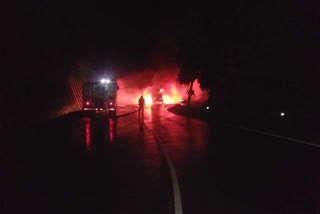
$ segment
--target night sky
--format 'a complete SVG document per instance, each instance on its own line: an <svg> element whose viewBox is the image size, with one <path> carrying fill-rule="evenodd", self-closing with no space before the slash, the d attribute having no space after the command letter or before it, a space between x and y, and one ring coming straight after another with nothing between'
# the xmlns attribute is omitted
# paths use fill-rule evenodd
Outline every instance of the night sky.
<svg viewBox="0 0 320 214"><path fill-rule="evenodd" d="M204 36L215 34L221 43L231 46L233 42L242 43L242 52L249 52L257 58L257 63L267 58L278 58L282 56L282 65L293 59L299 59L303 67L311 65L307 61L317 57L319 15L316 3L301 1L287 1L260 3L253 1L235 1L216 4L212 6L193 3L192 5L155 3L142 3L118 4L93 2L69 1L63 4L52 1L8 1L2 8L2 54L21 55L22 60L29 61L28 57L40 57L48 61L52 60L54 64L58 66L57 60L68 63L76 58L86 59L98 66L104 66L103 64L118 63L133 64L140 67L148 62L148 58L159 41L161 33L169 33L174 39L178 32L196 19L196 25L205 26Z"/></svg>
<svg viewBox="0 0 320 214"><path fill-rule="evenodd" d="M144 4L122 5L118 5L106 3L84 3L77 1L62 4L56 3L40 2L42 1L32 3L27 2L16 4L11 3L6 13L7 18L4 24L4 28L6 33L4 36L11 44L17 46L28 42L34 52L42 51L51 56L60 51L72 58L77 57L87 59L94 62L100 63L112 60L121 61L121 63L132 62L141 63L136 61L143 59L148 55L156 37L157 32L163 27L169 29L170 25L174 25L177 18L175 8L169 9L162 5L155 5L153 6Z"/></svg>
<svg viewBox="0 0 320 214"><path fill-rule="evenodd" d="M9 103L15 103L19 106L27 105L28 99L50 105L53 97L59 97L64 93L61 81L64 77L72 72L72 67L80 61L87 65L91 70L101 70L119 66L125 67L124 75L132 70L148 68L162 63L166 64L175 63L176 47L175 41L187 35L192 37L193 32L197 32L196 36L210 43L210 47L216 50L232 49L239 60L237 66L239 72L235 74L235 79L243 77L248 74L259 76L264 80L266 76L276 81L291 81L298 92L301 88L316 96L318 88L319 50L319 26L320 14L319 3L315 1L268 1L264 3L253 1L243 1L217 2L212 5L205 5L194 2L190 5L174 3L167 4L160 2L139 3L135 2L129 3L92 2L70 1L62 3L55 1L3 1L0 8L1 44L0 49L2 78L1 91L2 108L6 110L11 109ZM215 59L217 51L211 52L204 43L204 48L195 50L198 55L205 54L208 59ZM173 45L164 50L163 43ZM43 89L41 93L35 94L39 87ZM266 83L267 87L273 88L271 84ZM158 60L154 60L154 56L159 56Z"/></svg>

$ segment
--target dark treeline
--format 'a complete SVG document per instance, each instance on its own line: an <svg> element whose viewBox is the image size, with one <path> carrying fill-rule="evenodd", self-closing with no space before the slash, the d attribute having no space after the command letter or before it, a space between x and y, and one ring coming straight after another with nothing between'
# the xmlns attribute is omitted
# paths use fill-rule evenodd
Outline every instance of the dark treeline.
<svg viewBox="0 0 320 214"><path fill-rule="evenodd" d="M235 1L231 2L216 3L214 7L200 7L187 11L187 17L177 41L179 52L179 63L182 69L178 79L184 84L198 78L203 89L210 89L213 103L217 105L222 104L239 108L289 109L293 110L302 109L316 109L319 105L318 98L318 73L319 65L318 61L319 55L319 37L317 9L319 5L310 2L294 1Z"/></svg>

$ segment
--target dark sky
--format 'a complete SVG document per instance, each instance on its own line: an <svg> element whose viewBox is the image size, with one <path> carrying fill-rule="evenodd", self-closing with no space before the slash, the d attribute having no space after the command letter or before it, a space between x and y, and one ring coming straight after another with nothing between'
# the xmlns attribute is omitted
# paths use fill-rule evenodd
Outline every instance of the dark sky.
<svg viewBox="0 0 320 214"><path fill-rule="evenodd" d="M5 7L4 30L4 38L6 41L7 48L19 49L28 43L35 52L43 51L50 55L60 51L64 54L73 57L81 57L95 61L118 60L128 62L133 62L144 58L149 54L151 46L155 43L156 33L161 26L167 26L174 25L177 17L174 13L176 8L168 8L160 4L150 3L150 5L133 3L129 4L125 3L117 5L109 2L99 3L84 3L80 1L67 1L67 3L59 3L44 1L20 1L22 2L12 3Z"/></svg>
<svg viewBox="0 0 320 214"><path fill-rule="evenodd" d="M189 24L191 17L200 17L198 24L209 23L205 33L220 35L221 43L226 44L235 38L247 49L254 49L254 55L261 60L272 55L276 58L281 55L285 56L281 61L286 63L294 58L303 58L303 65L311 65L307 61L318 54L314 48L318 39L319 9L316 2L307 1L269 1L264 3L253 1L240 1L218 2L211 6L194 3L190 5L157 2L141 3L134 2L130 3L116 3L92 1L85 2L81 1L68 1L64 3L58 3L54 1L8 1L3 4L1 14L2 42L1 53L12 55L21 54L21 58L25 58L25 55L41 57L46 61L69 60L76 58L84 58L102 67L111 62L140 65L146 64L155 45L161 42L159 35L164 32L172 34L172 38L183 27ZM29 61L28 57L25 61Z"/></svg>
<svg viewBox="0 0 320 214"><path fill-rule="evenodd" d="M30 84L38 79L51 78L57 74L70 72L70 68L75 61L80 60L86 61L95 69L102 69L109 66L122 65L132 68L141 68L150 67L152 56L156 56L160 52L165 53L162 43L164 38L174 41L181 29L189 28L194 21L194 26L201 27L200 36L208 40L213 49L221 49L237 47L237 54L242 57L249 57L243 66L246 70L248 67L258 74L270 74L284 78L306 78L314 82L318 77L317 73L319 66L319 3L315 1L304 1L300 0L292 1L222 1L209 5L194 2L188 5L184 3L167 3L150 1L149 3L128 2L114 3L107 1L66 1L61 3L57 1L1 1L0 22L1 29L0 40L0 55L4 62L2 70L12 79L17 75L21 76L20 83L26 84L26 78ZM215 55L206 50L208 59L214 59ZM166 60L173 60L160 57L164 64ZM201 50L196 53L200 55L205 52ZM168 53L175 48L168 48ZM6 84L11 85L10 81Z"/></svg>

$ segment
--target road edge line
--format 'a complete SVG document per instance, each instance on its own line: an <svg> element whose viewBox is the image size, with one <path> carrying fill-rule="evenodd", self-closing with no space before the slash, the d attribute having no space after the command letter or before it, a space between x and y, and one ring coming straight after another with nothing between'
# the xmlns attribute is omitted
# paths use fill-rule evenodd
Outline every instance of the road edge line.
<svg viewBox="0 0 320 214"><path fill-rule="evenodd" d="M167 163L169 167L170 172L173 186L174 197L175 209L175 214L182 214L182 203L181 198L180 187L176 173L171 159L165 149L160 143L160 145L163 151L166 158Z"/></svg>
<svg viewBox="0 0 320 214"><path fill-rule="evenodd" d="M233 128L239 129L252 132L261 134L273 137L282 139L299 143L304 144L306 145L315 147L320 148L320 145L305 141L292 138L275 134L270 133L257 130L248 128L247 127L237 126L226 124L220 124L220 125L228 127Z"/></svg>
<svg viewBox="0 0 320 214"><path fill-rule="evenodd" d="M164 154L170 172L172 183L173 192L174 196L174 213L177 214L181 214L183 213L182 208L182 202L181 197L180 186L178 180L178 178L171 159L160 139L155 135L145 122L144 123L144 127L146 127L147 128L149 132L151 132L160 146L161 149Z"/></svg>

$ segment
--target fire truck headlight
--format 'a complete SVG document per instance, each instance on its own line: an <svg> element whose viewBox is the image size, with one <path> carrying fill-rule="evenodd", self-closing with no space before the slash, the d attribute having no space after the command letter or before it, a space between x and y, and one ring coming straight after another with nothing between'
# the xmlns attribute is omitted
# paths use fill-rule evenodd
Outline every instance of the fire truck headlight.
<svg viewBox="0 0 320 214"><path fill-rule="evenodd" d="M105 81L106 83L110 83L110 79L106 79Z"/></svg>
<svg viewBox="0 0 320 214"><path fill-rule="evenodd" d="M105 79L101 79L101 83L105 83L107 81Z"/></svg>

